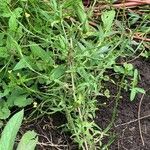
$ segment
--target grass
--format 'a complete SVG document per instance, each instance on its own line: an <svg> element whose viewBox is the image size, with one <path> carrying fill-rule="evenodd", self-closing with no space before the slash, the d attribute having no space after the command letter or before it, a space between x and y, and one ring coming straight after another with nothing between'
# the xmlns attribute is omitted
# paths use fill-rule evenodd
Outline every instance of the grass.
<svg viewBox="0 0 150 150"><path fill-rule="evenodd" d="M103 11L96 21L96 27L89 25L92 20L93 12L94 7L89 7L89 11L85 11L84 6L80 0L75 3L71 0L66 1L64 0L59 1L53 0L49 1L45 0L41 1L35 0L24 0L8 1L4 0L0 5L0 63L0 95L1 99L0 106L0 119L6 119L11 115L11 110L14 106L23 107L34 104L33 113L28 116L28 120L33 119L35 113L39 114L37 117L47 114L49 115L58 112L64 113L67 119L66 129L72 134L73 141L78 143L80 149L86 150L101 149L107 146L102 143L102 141L106 135L107 137L115 117L117 106L114 110L114 115L112 121L108 127L104 130L95 124L94 120L98 107L97 98L99 95L110 98L112 93L105 87L105 82L110 82L115 83L107 71L112 70L122 77L120 89L116 98L117 104L121 88L126 88L132 91L131 100L135 98L136 93L145 91L137 87L138 71L129 63L118 64L117 60L121 57L129 59L131 58L135 59L135 54L139 53L148 58L149 53L145 47L146 43L142 41L137 42L128 37L130 33L131 37L135 32L142 32L144 37L149 33L148 22L149 14L144 17L133 12L126 12L124 9L123 13L113 9ZM125 28L133 28L137 24L139 25L128 34ZM129 77L132 82L127 86L125 77ZM147 14L146 9L142 12Z"/></svg>

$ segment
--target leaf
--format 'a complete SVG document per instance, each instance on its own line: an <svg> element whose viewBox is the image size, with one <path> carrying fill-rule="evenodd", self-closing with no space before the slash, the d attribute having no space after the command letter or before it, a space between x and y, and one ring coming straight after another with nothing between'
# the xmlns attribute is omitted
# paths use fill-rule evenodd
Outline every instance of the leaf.
<svg viewBox="0 0 150 150"><path fill-rule="evenodd" d="M33 55L37 58L41 58L42 60L47 62L52 61L52 59L48 52L47 52L40 47L40 46L33 42L30 42L31 46L30 44L30 48L31 50Z"/></svg>
<svg viewBox="0 0 150 150"><path fill-rule="evenodd" d="M13 150L13 147L16 136L19 129L21 125L23 118L24 111L23 110L21 111L16 114L9 120L2 133L0 141L0 150Z"/></svg>
<svg viewBox="0 0 150 150"><path fill-rule="evenodd" d="M135 87L136 91L140 93L145 94L145 90L142 88L140 88L136 87L136 89Z"/></svg>
<svg viewBox="0 0 150 150"><path fill-rule="evenodd" d="M5 34L4 33L0 33L0 46L2 46L4 42L4 39L3 41ZM0 51L1 51L1 50L0 49Z"/></svg>
<svg viewBox="0 0 150 150"><path fill-rule="evenodd" d="M110 98L110 92L107 88L104 92L104 95L108 98Z"/></svg>
<svg viewBox="0 0 150 150"><path fill-rule="evenodd" d="M101 17L103 24L103 26L105 30L105 32L109 32L111 29L113 22L113 21L115 17L115 11L113 10L109 11L107 11L103 12Z"/></svg>
<svg viewBox="0 0 150 150"><path fill-rule="evenodd" d="M18 106L19 107L24 107L28 105L32 104L33 100L30 98L26 98L27 95L22 95L18 97L16 97L18 98L14 100L14 105Z"/></svg>
<svg viewBox="0 0 150 150"><path fill-rule="evenodd" d="M131 86L135 87L137 85L138 81L138 70L136 68L134 71L133 84L132 82L133 85Z"/></svg>
<svg viewBox="0 0 150 150"><path fill-rule="evenodd" d="M0 104L0 119L7 119L10 115L10 111L6 102L4 101L3 100ZM0 148L0 150L1 150L1 149Z"/></svg>
<svg viewBox="0 0 150 150"><path fill-rule="evenodd" d="M18 25L16 17L14 14L12 14L9 20L9 30L12 31L16 31Z"/></svg>
<svg viewBox="0 0 150 150"><path fill-rule="evenodd" d="M16 87L15 90L12 91L11 95L7 98L7 102L8 106L13 107L11 106L15 106L13 105L20 107L24 107L31 104L33 101L31 98L27 98L28 94L25 93L25 91L23 91L23 89L19 87Z"/></svg>
<svg viewBox="0 0 150 150"><path fill-rule="evenodd" d="M116 66L115 64L114 69L114 71L118 73L124 74L125 72L123 67L121 66Z"/></svg>
<svg viewBox="0 0 150 150"><path fill-rule="evenodd" d="M21 140L18 145L17 150L34 150L38 141L38 139L37 134L33 131L27 131L23 136L21 139Z"/></svg>
<svg viewBox="0 0 150 150"><path fill-rule="evenodd" d="M25 57L21 58L21 59L16 65L13 70L15 71L18 70L25 68L31 68L29 69L33 70L31 66L28 62L26 57Z"/></svg>
<svg viewBox="0 0 150 150"><path fill-rule="evenodd" d="M65 67L62 65L58 66L58 67L53 69L51 73L51 76L50 76L52 80L54 80L60 78L65 72Z"/></svg>
<svg viewBox="0 0 150 150"><path fill-rule="evenodd" d="M129 63L128 65L128 63L124 63L123 65L127 71L129 71L133 70L133 65Z"/></svg>
<svg viewBox="0 0 150 150"><path fill-rule="evenodd" d="M9 56L8 53L7 48L5 47L0 47L0 58L5 58Z"/></svg>
<svg viewBox="0 0 150 150"><path fill-rule="evenodd" d="M130 97L130 101L133 101L135 98L137 92L135 88L132 88L131 90Z"/></svg>
<svg viewBox="0 0 150 150"><path fill-rule="evenodd" d="M130 97L130 101L133 101L134 100L137 93L140 93L145 94L145 90L142 88L135 87L131 89Z"/></svg>
<svg viewBox="0 0 150 150"><path fill-rule="evenodd" d="M21 17L21 13L23 12L23 9L19 7L17 8L13 11L13 13L16 17L17 18Z"/></svg>
<svg viewBox="0 0 150 150"><path fill-rule="evenodd" d="M82 28L83 26L83 31L86 32L90 31L89 30L89 26L87 14L86 14L82 0L77 0L75 3L73 0L73 8L76 14L79 19L79 20L82 24L83 25Z"/></svg>

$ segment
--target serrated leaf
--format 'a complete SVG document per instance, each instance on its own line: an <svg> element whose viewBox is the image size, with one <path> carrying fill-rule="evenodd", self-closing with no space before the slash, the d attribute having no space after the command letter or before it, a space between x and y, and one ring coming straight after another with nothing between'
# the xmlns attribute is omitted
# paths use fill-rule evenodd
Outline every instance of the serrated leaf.
<svg viewBox="0 0 150 150"><path fill-rule="evenodd" d="M27 131L23 136L21 139L21 140L18 145L17 150L34 150L38 141L38 139L37 134L33 131Z"/></svg>
<svg viewBox="0 0 150 150"><path fill-rule="evenodd" d="M74 10L77 15L79 20L82 24L83 26L83 30L84 32L88 32L89 30L89 26L87 14L86 14L82 0L78 0L74 3L75 2L71 3L74 5L72 5Z"/></svg>
<svg viewBox="0 0 150 150"><path fill-rule="evenodd" d="M23 118L24 111L23 110L21 111L16 114L9 120L2 133L0 141L0 150L13 150L13 147L16 136L19 129L21 125Z"/></svg>

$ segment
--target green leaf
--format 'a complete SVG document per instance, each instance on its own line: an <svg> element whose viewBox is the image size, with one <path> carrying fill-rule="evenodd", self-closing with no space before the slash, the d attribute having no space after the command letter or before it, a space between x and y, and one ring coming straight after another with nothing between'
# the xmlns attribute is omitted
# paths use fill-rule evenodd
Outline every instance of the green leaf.
<svg viewBox="0 0 150 150"><path fill-rule="evenodd" d="M130 101L133 101L135 98L137 92L138 91L134 88L131 89L130 97Z"/></svg>
<svg viewBox="0 0 150 150"><path fill-rule="evenodd" d="M47 62L52 61L51 57L48 52L47 52L40 47L40 46L33 42L30 42L31 46L30 44L30 48L31 50L33 55L37 58L41 58L42 60Z"/></svg>
<svg viewBox="0 0 150 150"><path fill-rule="evenodd" d="M25 68L31 68L29 69L33 70L31 66L27 60L26 56L25 58L24 56L16 65L13 70L16 71L14 70L19 70Z"/></svg>
<svg viewBox="0 0 150 150"><path fill-rule="evenodd" d="M110 98L110 92L107 88L104 92L104 95L108 98Z"/></svg>
<svg viewBox="0 0 150 150"><path fill-rule="evenodd" d="M4 101L3 100L0 104L0 119L7 119L10 115L10 111L6 102Z"/></svg>
<svg viewBox="0 0 150 150"><path fill-rule="evenodd" d="M14 14L12 14L9 20L9 30L12 31L16 31L18 25L16 17Z"/></svg>
<svg viewBox="0 0 150 150"><path fill-rule="evenodd" d="M23 12L23 9L19 7L17 8L13 11L13 13L16 17L17 18L21 17L21 13Z"/></svg>
<svg viewBox="0 0 150 150"><path fill-rule="evenodd" d="M124 63L123 65L127 71L129 71L133 70L133 65L129 63L128 65L128 63Z"/></svg>
<svg viewBox="0 0 150 150"><path fill-rule="evenodd" d="M23 136L21 139L21 140L18 145L17 150L34 150L38 141L38 139L37 134L33 131L27 131Z"/></svg>
<svg viewBox="0 0 150 150"><path fill-rule="evenodd" d="M137 85L138 81L138 70L136 68L134 71L133 84L132 82L133 85L131 86L135 87Z"/></svg>
<svg viewBox="0 0 150 150"><path fill-rule="evenodd" d="M113 21L115 17L115 11L113 10L109 11L107 11L103 12L101 17L103 24L103 26L105 30L105 32L109 32L111 29L113 22Z"/></svg>
<svg viewBox="0 0 150 150"><path fill-rule="evenodd" d="M87 14L86 14L82 0L77 0L75 3L73 0L73 8L78 17L79 21L81 22L83 26L81 27L83 27L83 31L86 32L90 31L89 30L89 26Z"/></svg>
<svg viewBox="0 0 150 150"><path fill-rule="evenodd" d="M26 95L22 95L18 97L16 97L18 98L14 100L14 105L18 106L19 107L24 107L28 105L32 104L33 100L30 98L26 98Z"/></svg>
<svg viewBox="0 0 150 150"><path fill-rule="evenodd" d="M114 71L118 73L124 74L125 72L124 68L121 66L116 66L115 64L114 69Z"/></svg>
<svg viewBox="0 0 150 150"><path fill-rule="evenodd" d="M0 150L13 150L13 147L16 136L19 129L21 125L23 118L24 111L23 110L21 111L16 114L9 120L2 133L0 141Z"/></svg>
<svg viewBox="0 0 150 150"><path fill-rule="evenodd" d="M12 91L11 95L9 97L8 95L7 102L8 106L13 107L11 106L15 106L13 105L20 107L24 107L31 104L33 101L31 98L27 98L28 94L25 93L25 91L22 91L24 90L18 87L16 87L16 89Z"/></svg>
<svg viewBox="0 0 150 150"><path fill-rule="evenodd" d="M62 65L61 65L57 67L52 70L51 75L52 76L50 76L52 80L54 80L60 78L65 72L65 67Z"/></svg>
<svg viewBox="0 0 150 150"><path fill-rule="evenodd" d="M137 93L140 93L145 94L145 90L143 88L135 87L131 89L130 97L130 101L133 101L134 100Z"/></svg>
<svg viewBox="0 0 150 150"><path fill-rule="evenodd" d="M140 88L136 87L136 89L135 87L136 91L140 93L145 94L145 90L142 88Z"/></svg>
<svg viewBox="0 0 150 150"><path fill-rule="evenodd" d="M0 33L0 46L2 46L4 42L4 39L3 41L5 34L6 33ZM1 50L0 49L0 51L1 51Z"/></svg>
<svg viewBox="0 0 150 150"><path fill-rule="evenodd" d="M5 47L0 47L0 58L5 58L9 56L8 53L7 48Z"/></svg>

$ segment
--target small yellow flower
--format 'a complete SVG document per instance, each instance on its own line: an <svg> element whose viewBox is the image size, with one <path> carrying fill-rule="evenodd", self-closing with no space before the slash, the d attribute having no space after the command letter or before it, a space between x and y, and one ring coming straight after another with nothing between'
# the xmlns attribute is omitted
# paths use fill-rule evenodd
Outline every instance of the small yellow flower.
<svg viewBox="0 0 150 150"><path fill-rule="evenodd" d="M31 14L25 13L25 17L28 18L31 16L29 15Z"/></svg>

